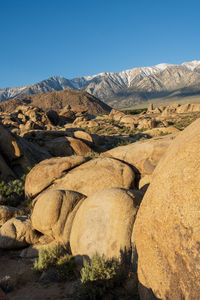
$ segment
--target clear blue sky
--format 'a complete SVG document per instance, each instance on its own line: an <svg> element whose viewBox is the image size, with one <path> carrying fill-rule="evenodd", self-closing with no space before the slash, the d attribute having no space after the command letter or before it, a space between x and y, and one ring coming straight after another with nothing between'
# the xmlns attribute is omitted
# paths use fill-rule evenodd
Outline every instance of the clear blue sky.
<svg viewBox="0 0 200 300"><path fill-rule="evenodd" d="M20 86L37 82L55 75L61 75L67 78L89 75L107 71L117 72L139 66L149 66L164 62L177 64L195 59L200 59L200 1L158 0L145 0L141 1L131 0L73 0L0 0L0 88L11 86Z"/></svg>

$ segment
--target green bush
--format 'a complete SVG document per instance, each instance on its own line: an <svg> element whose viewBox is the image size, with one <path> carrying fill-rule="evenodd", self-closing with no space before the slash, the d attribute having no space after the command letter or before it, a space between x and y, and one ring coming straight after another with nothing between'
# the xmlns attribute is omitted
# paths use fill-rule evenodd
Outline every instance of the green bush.
<svg viewBox="0 0 200 300"><path fill-rule="evenodd" d="M139 109L129 109L123 110L122 109L123 113L130 115L129 114L133 115L143 113L141 112L145 112L149 109L145 108L141 108Z"/></svg>
<svg viewBox="0 0 200 300"><path fill-rule="evenodd" d="M59 258L56 263L56 268L58 272L59 276L60 279L64 279L70 277L71 275L72 277L77 266L74 257L72 255L66 254L66 255Z"/></svg>
<svg viewBox="0 0 200 300"><path fill-rule="evenodd" d="M3 204L9 205L11 206L15 206L19 205L23 200L24 202L24 189L25 181L27 174L23 174L20 179L16 179L8 181L9 182L1 181L0 184L0 192L1 200L3 200ZM30 171L31 168L29 167L28 166L27 171Z"/></svg>
<svg viewBox="0 0 200 300"><path fill-rule="evenodd" d="M73 256L68 254L66 254L66 250L61 246L57 245L51 248L43 249L39 249L39 256L38 260L35 260L33 268L34 271L39 272L47 271L50 267L53 267L57 271L58 279L63 279L68 278L68 277L73 275L74 271L76 268L76 263Z"/></svg>
<svg viewBox="0 0 200 300"><path fill-rule="evenodd" d="M24 201L24 181L21 179L15 179L15 180L7 182L3 181L0 183L0 192L1 198L3 198L5 204L12 206L17 206L23 199Z"/></svg>
<svg viewBox="0 0 200 300"><path fill-rule="evenodd" d="M97 158L101 155L97 152L93 151L89 152L88 152L84 155L87 159L87 157L90 158Z"/></svg>
<svg viewBox="0 0 200 300"><path fill-rule="evenodd" d="M183 130L193 122L197 119L195 117L191 118L191 117L187 119L183 119L177 122L174 122L173 126L178 129L181 130Z"/></svg>
<svg viewBox="0 0 200 300"><path fill-rule="evenodd" d="M121 273L120 269L120 265L118 261L114 259L107 259L103 256L99 256L98 254L95 254L90 261L84 260L83 264L85 264L81 270L81 282L80 291L81 299L90 299L88 300L102 299L102 297L106 292L110 288L114 287L116 284L120 284Z"/></svg>
<svg viewBox="0 0 200 300"><path fill-rule="evenodd" d="M91 261L86 261L88 260L84 259L84 266L81 271L81 282L84 283L88 281L93 281L101 279L109 279L113 278L116 274L118 269L118 264L116 260L112 259L108 260L103 256L102 257L97 254L92 257Z"/></svg>
<svg viewBox="0 0 200 300"><path fill-rule="evenodd" d="M120 140L116 145L116 147L121 146L125 146L132 143L133 142L129 140L123 141L125 140Z"/></svg>
<svg viewBox="0 0 200 300"><path fill-rule="evenodd" d="M38 260L35 260L33 269L36 271L41 272L42 272L48 269L49 267L54 266L55 266L57 262L60 257L64 256L64 251L63 247L57 245L51 248L47 248L45 249L43 248L39 250L39 256Z"/></svg>

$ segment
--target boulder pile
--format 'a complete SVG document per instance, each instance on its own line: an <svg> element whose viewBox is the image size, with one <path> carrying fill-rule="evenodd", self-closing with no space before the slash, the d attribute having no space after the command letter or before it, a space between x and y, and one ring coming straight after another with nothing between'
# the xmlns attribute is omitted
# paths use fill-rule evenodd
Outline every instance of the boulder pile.
<svg viewBox="0 0 200 300"><path fill-rule="evenodd" d="M172 126L170 135L162 134L149 139L134 142L105 151L95 158L86 155L100 145L98 137L76 127L75 123L85 125L90 123L113 122L116 127L123 123L138 129L151 128L153 132L159 131L158 124L164 128L169 125L166 121L142 115L136 117L112 110L109 116L99 116L92 120L88 115L54 130L56 115L51 112L49 116L43 112L29 107L21 111L9 126L2 121L0 125L0 172L1 179L15 178L25 171L29 165L33 167L26 177L25 186L26 199L31 202L32 206L29 216L21 209L0 205L0 249L24 249L21 255L35 257L41 247L58 244L71 251L74 256L86 256L91 258L96 252L108 258L120 258L122 253L132 253L138 268L140 299L178 299L195 300L199 298L200 290L199 278L200 274L199 222L200 218L200 150L200 119L196 120L181 133ZM25 129L28 117L41 128ZM190 109L197 111L194 107L184 108L178 105L166 110L174 109L176 113ZM14 125L21 132L17 134L13 131ZM63 110L63 118L70 116ZM149 107L149 112L153 113L153 107ZM21 127L16 125L21 119Z"/></svg>
<svg viewBox="0 0 200 300"><path fill-rule="evenodd" d="M167 136L134 143L127 146L115 148L115 152L109 151L96 158L90 158L78 155L50 158L42 161L38 164L28 173L25 183L25 192L27 199L32 202L33 207L30 218L24 217L17 211L11 211L6 214L2 208L2 213L0 235L0 248L15 248L33 245L31 249L38 249L42 236L47 237L48 242L53 241L71 249L73 255L86 255L90 257L97 252L108 257L119 257L123 251L132 251L135 246L132 233L136 214L144 194L144 190L139 188L139 182L147 175L151 176L155 167L173 140L173 136ZM82 137L87 138L83 133ZM82 135L81 131L78 136ZM27 231L23 228L27 227Z"/></svg>

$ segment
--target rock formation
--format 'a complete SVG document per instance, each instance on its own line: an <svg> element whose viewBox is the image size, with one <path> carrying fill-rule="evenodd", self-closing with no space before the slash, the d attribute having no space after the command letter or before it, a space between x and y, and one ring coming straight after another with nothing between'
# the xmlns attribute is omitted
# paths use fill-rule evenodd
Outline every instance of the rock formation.
<svg viewBox="0 0 200 300"><path fill-rule="evenodd" d="M134 229L134 235L139 258L138 265L138 274L140 283L146 288L152 290L156 297L160 299L182 299L193 300L199 298L200 291L199 278L200 274L199 245L199 223L200 201L200 188L199 184L200 176L200 153L199 149L200 139L200 118L184 130L172 143L159 163L155 170L150 186L147 191L138 212Z"/></svg>

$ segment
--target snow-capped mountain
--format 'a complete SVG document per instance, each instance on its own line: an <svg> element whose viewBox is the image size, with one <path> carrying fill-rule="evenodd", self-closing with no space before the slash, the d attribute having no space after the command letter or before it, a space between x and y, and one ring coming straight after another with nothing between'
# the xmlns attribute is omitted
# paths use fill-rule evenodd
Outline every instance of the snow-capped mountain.
<svg viewBox="0 0 200 300"><path fill-rule="evenodd" d="M181 97L181 95L185 96L190 95L200 95L200 60L195 60L191 62L185 62L180 65L175 65L163 63L150 67L146 67L134 68L129 70L125 70L118 73L108 72L90 76L74 78L70 80L60 76L56 76L40 82L39 83L21 87L0 89L0 101L4 101L16 97L18 98L25 97L32 94L44 93L54 91L58 91L66 89L78 89L86 91L99 98L109 104L118 107L129 106L143 102L154 98L170 96L175 93Z"/></svg>

